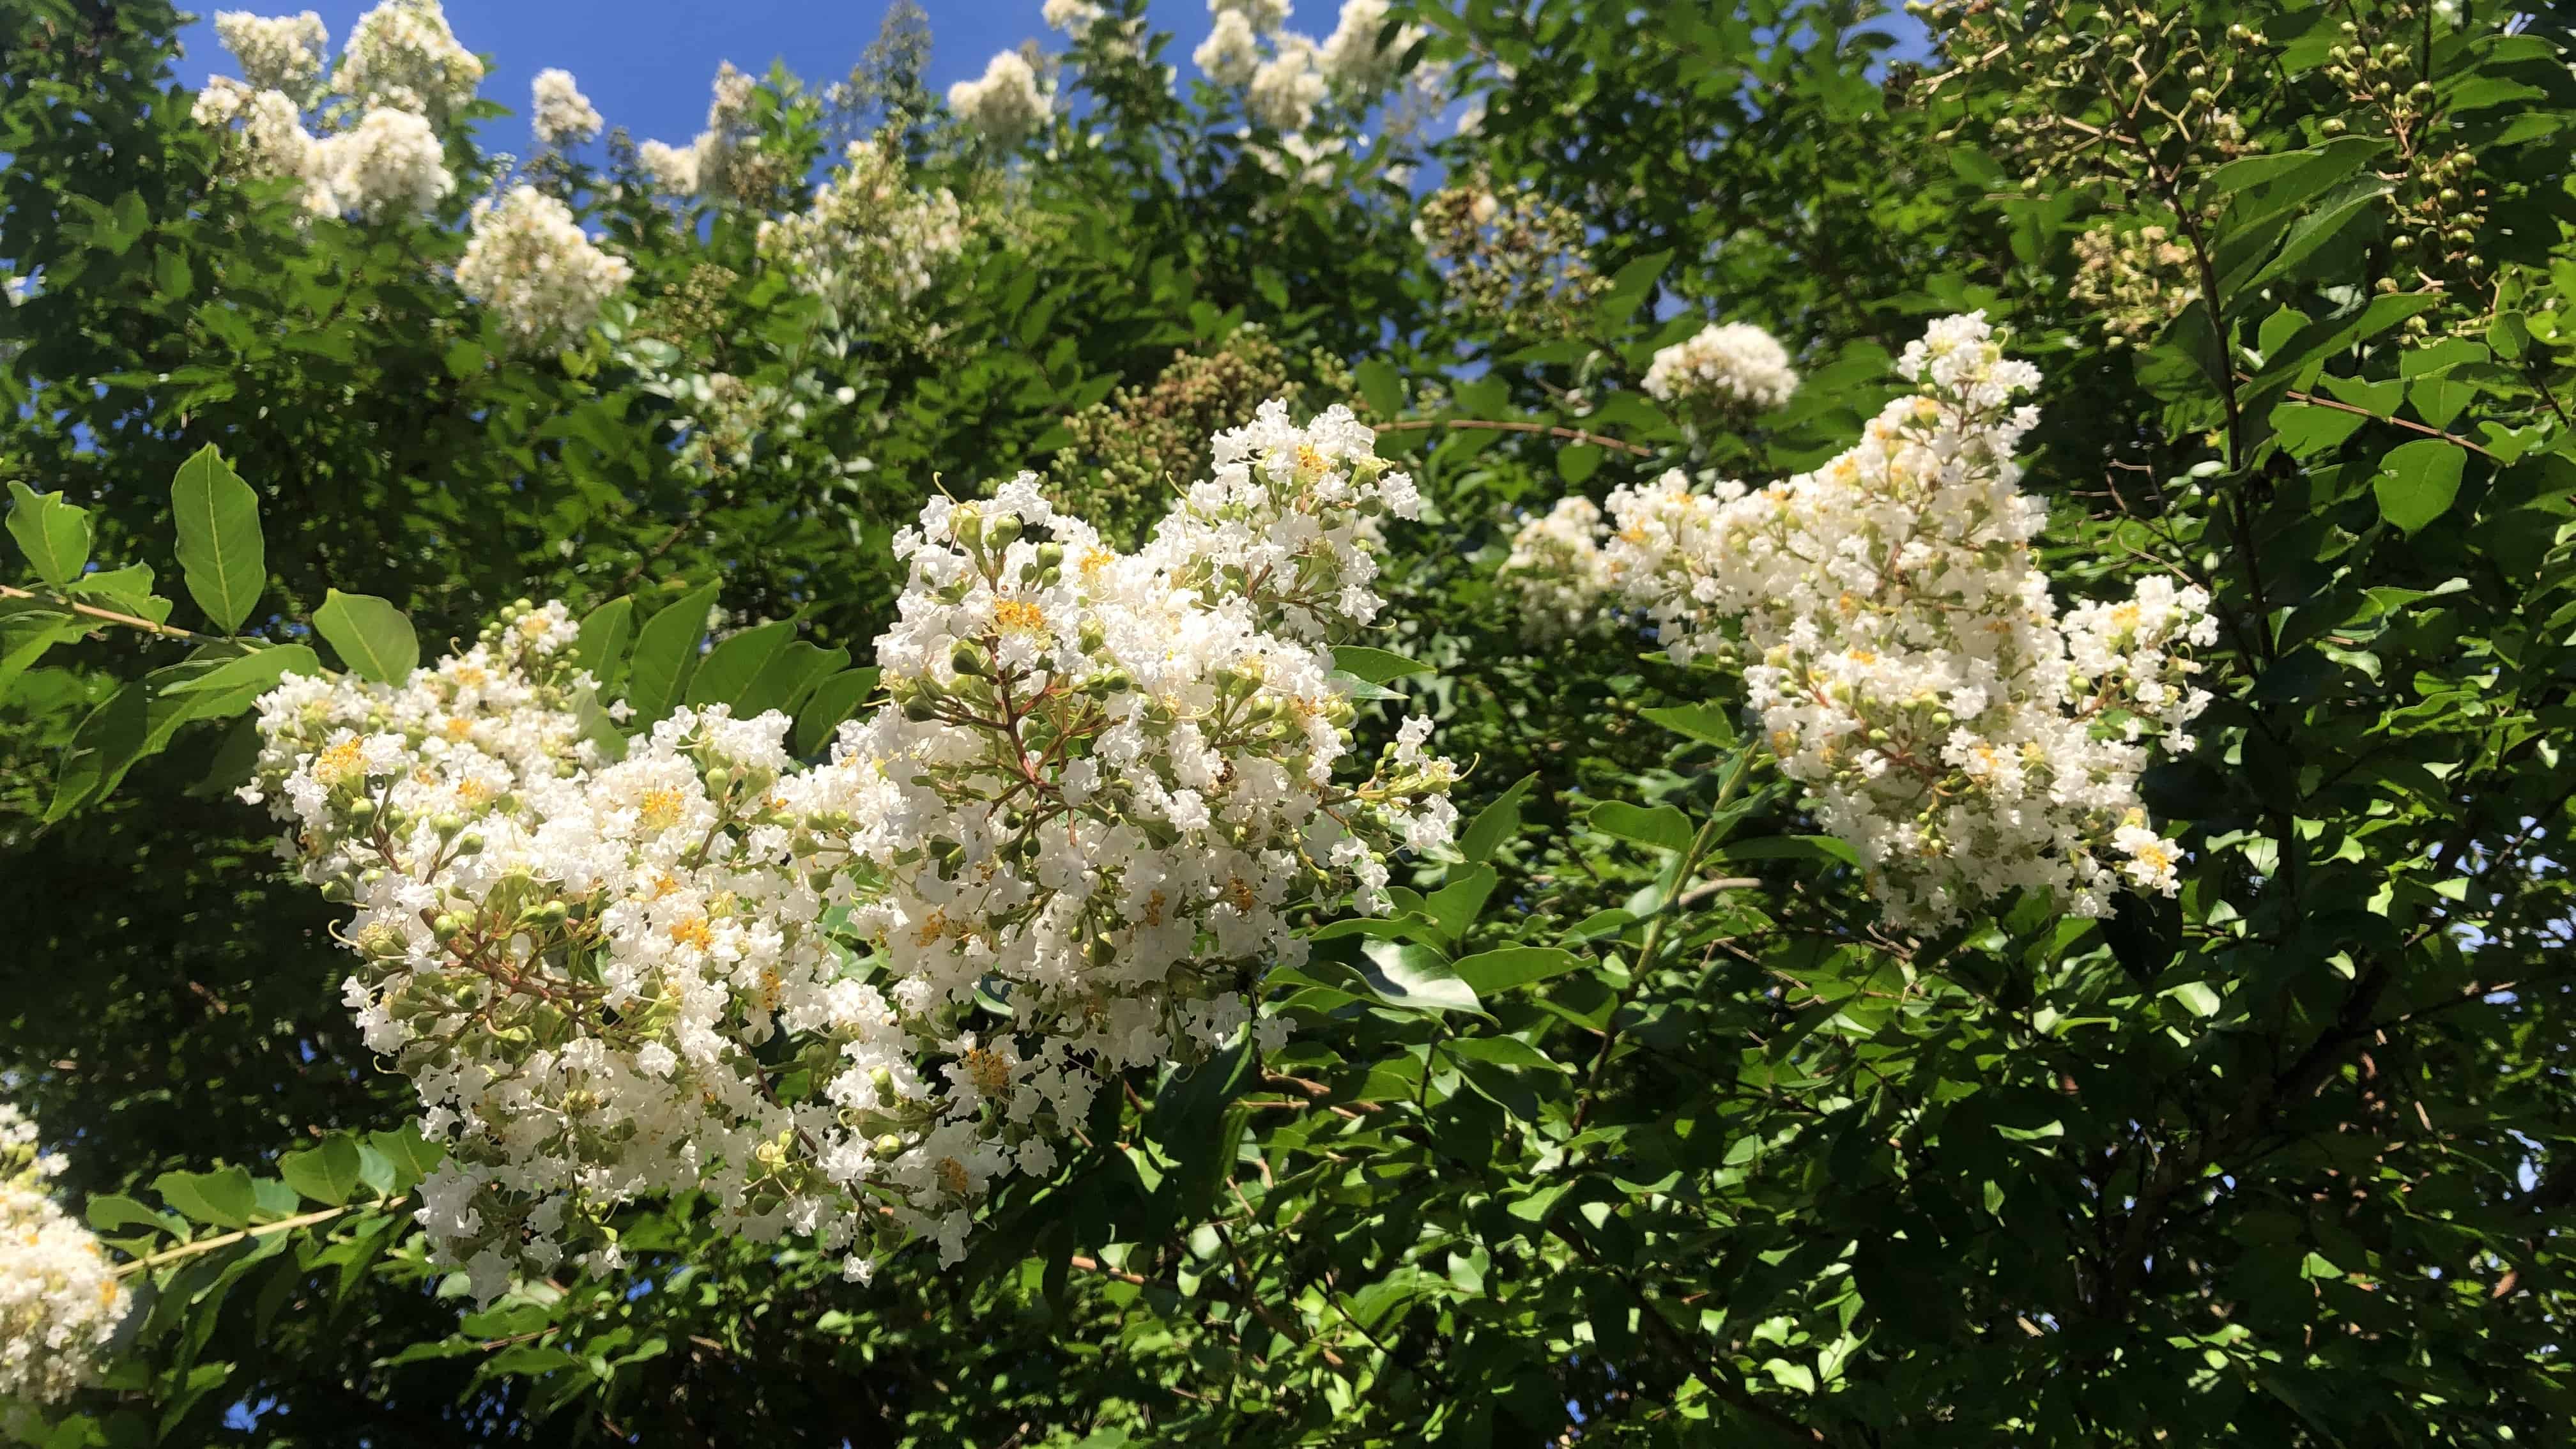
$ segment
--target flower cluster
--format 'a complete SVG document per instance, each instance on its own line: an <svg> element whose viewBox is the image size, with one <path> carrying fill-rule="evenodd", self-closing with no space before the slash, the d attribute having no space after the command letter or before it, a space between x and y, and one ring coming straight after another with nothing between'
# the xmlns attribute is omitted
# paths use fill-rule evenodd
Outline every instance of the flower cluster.
<svg viewBox="0 0 2576 1449"><path fill-rule="evenodd" d="M243 82L254 90L274 90L297 100L308 96L321 77L328 47L328 31L318 15L310 9L294 17L261 17L246 11L218 11L214 23L219 42L236 57L243 71Z"/></svg>
<svg viewBox="0 0 2576 1449"><path fill-rule="evenodd" d="M1534 539L1523 594L1557 608L1588 588L1610 589L1649 619L1677 663L1715 654L1741 661L1753 712L1785 771L1804 785L1820 821L1860 851L1872 888L1895 923L1920 929L1955 920L1977 901L2019 888L2051 893L2076 915L2103 915L2120 889L2172 893L2181 849L2149 827L2137 784L2153 745L2190 749L2184 727L2207 704L2186 649L2215 642L2206 592L2153 577L2125 601L2077 606L2063 617L2029 546L2045 522L2042 505L2019 491L2014 449L2037 415L2013 400L2039 380L2030 365L2008 359L1981 313L1939 320L1901 359L1900 370L1918 389L1884 408L1858 445L1815 471L1754 492L1732 482L1702 494L1679 472L1612 494L1609 542L1596 559L1580 543L1550 538L1564 561L1552 562Z"/></svg>
<svg viewBox="0 0 2576 1449"><path fill-rule="evenodd" d="M1656 351L1643 382L1644 390L1653 397L1698 413L1737 414L1771 410L1785 405L1800 381L1781 342L1756 325L1740 323L1712 324L1683 342Z"/></svg>
<svg viewBox="0 0 2576 1449"><path fill-rule="evenodd" d="M539 141L546 146L563 147L586 143L599 135L604 119L578 87L575 77L569 72L555 67L539 71L532 84L533 130Z"/></svg>
<svg viewBox="0 0 2576 1449"><path fill-rule="evenodd" d="M871 140L849 142L843 163L816 189L810 209L760 223L756 244L763 259L792 272L800 289L827 298L845 312L879 320L927 290L942 267L960 253L967 239L964 215L956 198L946 187L924 192L910 186L901 148Z"/></svg>
<svg viewBox="0 0 2576 1449"><path fill-rule="evenodd" d="M566 203L521 184L496 203L486 198L474 204L472 237L455 271L459 286L490 309L517 350L533 352L564 346L588 329L605 301L624 287L633 271L625 260L602 251L581 230Z"/></svg>
<svg viewBox="0 0 2576 1449"><path fill-rule="evenodd" d="M1603 618L1603 603L1614 587L1607 555L1598 542L1603 530L1601 510L1587 497L1572 494L1559 500L1547 514L1526 519L1515 535L1498 577L1517 599L1525 632L1537 643L1552 643L1587 630Z"/></svg>
<svg viewBox="0 0 2576 1449"><path fill-rule="evenodd" d="M62 1211L43 1190L46 1179L61 1170L61 1159L37 1151L35 1126L12 1105L0 1101L0 1407L15 1401L36 1405L58 1401L93 1378L97 1359L130 1308L130 1297L89 1229Z"/></svg>
<svg viewBox="0 0 2576 1449"><path fill-rule="evenodd" d="M345 988L369 1045L416 1080L427 1133L449 1149L419 1213L445 1263L463 1262L480 1297L590 1241L594 1269L618 1262L606 1212L648 1193L700 1189L748 1236L806 1235L864 1277L876 1254L911 1236L935 1237L953 1262L987 1193L1012 1173L1046 1175L1105 1074L1199 1055L1249 1027L1267 1044L1284 1034L1251 994L1270 965L1303 959L1291 914L1350 894L1377 909L1391 849L1436 847L1451 836L1450 764L1425 752L1428 720L1410 720L1364 779L1348 779L1354 705L1323 644L1376 611L1361 551L1379 514L1412 510L1411 485L1363 450L1369 432L1338 413L1298 430L1274 410L1214 447L1219 467L1141 552L1124 555L1049 506L1025 473L982 502L934 501L895 546L911 570L895 626L877 642L888 702L842 729L828 764L804 768L782 746L786 717L688 709L621 743L570 653L578 632L561 606L514 606L469 649L392 686L291 676L259 703L264 748L252 787L293 830L281 852L356 914L343 935L360 961Z"/></svg>
<svg viewBox="0 0 2576 1449"><path fill-rule="evenodd" d="M1584 218L1526 187L1498 192L1482 181L1444 188L1423 200L1411 229L1442 273L1451 305L1513 336L1572 335L1579 331L1591 304L1607 291L1611 282L1593 266Z"/></svg>
<svg viewBox="0 0 2576 1449"><path fill-rule="evenodd" d="M385 0L357 21L336 78L336 87L365 107L414 113L441 124L471 102L484 74L480 60L460 44L450 28L439 0Z"/></svg>
<svg viewBox="0 0 2576 1449"><path fill-rule="evenodd" d="M482 73L479 62L457 45L437 0L389 0L361 18L333 82L348 99L322 110L320 135L305 124L328 36L316 15L268 20L239 11L218 16L217 33L241 64L246 80L214 76L195 99L192 114L197 123L226 132L233 164L243 175L301 182L304 203L315 216L359 215L370 220L431 211L455 189L435 123L470 100Z"/></svg>
<svg viewBox="0 0 2576 1449"><path fill-rule="evenodd" d="M638 149L638 159L660 193L677 198L700 196L741 198L750 188L739 162L745 150L755 81L728 61L721 62L713 84L706 126L686 147L675 147L657 140L646 140Z"/></svg>
<svg viewBox="0 0 2576 1449"><path fill-rule="evenodd" d="M1289 6L1270 0L1209 0L1214 22L1210 34L1193 52L1194 63L1217 85L1245 90L1245 114L1257 124L1291 135L1307 128L1335 89L1360 106L1386 91L1400 77L1402 57L1426 32L1409 24L1387 37L1388 0L1344 0L1334 31L1323 43L1284 28Z"/></svg>
<svg viewBox="0 0 2576 1449"><path fill-rule="evenodd" d="M1052 96L1042 86L1030 60L1014 49L994 54L980 78L953 83L947 93L948 104L961 120L999 149L1011 149L1042 128L1052 112Z"/></svg>

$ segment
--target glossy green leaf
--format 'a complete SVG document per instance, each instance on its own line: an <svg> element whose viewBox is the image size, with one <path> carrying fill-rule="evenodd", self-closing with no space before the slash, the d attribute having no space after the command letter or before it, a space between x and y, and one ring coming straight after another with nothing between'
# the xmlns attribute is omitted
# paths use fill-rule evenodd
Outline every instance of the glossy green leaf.
<svg viewBox="0 0 2576 1449"><path fill-rule="evenodd" d="M687 594L656 613L638 629L624 697L635 711L628 728L644 728L668 715L680 701L682 688L698 662L699 644L706 634L708 615L718 596L718 586L711 584Z"/></svg>
<svg viewBox="0 0 2576 1449"><path fill-rule="evenodd" d="M171 500L177 535L176 555L187 589L217 633L234 633L250 614L266 586L267 572L257 493L234 472L211 443L181 465L172 483Z"/></svg>
<svg viewBox="0 0 2576 1449"><path fill-rule="evenodd" d="M343 593L333 588L313 617L314 628L332 647L346 668L363 678L383 683L403 683L419 663L419 644L409 617L387 600L369 595Z"/></svg>
<svg viewBox="0 0 2576 1449"><path fill-rule="evenodd" d="M2439 518L2450 508L2459 491L2466 455L2457 445L2441 440L2428 439L2398 446L2383 457L2372 486L2382 519L2410 535Z"/></svg>
<svg viewBox="0 0 2576 1449"><path fill-rule="evenodd" d="M90 546L90 529L86 511L65 502L59 493L36 493L26 485L13 479L9 485L12 501L6 527L39 577L59 589L78 577L87 560Z"/></svg>

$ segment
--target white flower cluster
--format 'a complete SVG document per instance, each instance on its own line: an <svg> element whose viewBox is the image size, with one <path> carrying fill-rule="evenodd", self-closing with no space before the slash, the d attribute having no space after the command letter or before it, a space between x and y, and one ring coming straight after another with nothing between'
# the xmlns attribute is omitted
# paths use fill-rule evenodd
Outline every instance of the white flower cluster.
<svg viewBox="0 0 2576 1449"><path fill-rule="evenodd" d="M1210 35L1193 51L1193 61L1216 85L1244 89L1246 114L1256 123L1289 134L1305 130L1335 88L1363 107L1399 79L1401 58L1425 33L1420 26L1406 25L1381 45L1390 9L1386 0L1344 0L1334 32L1320 45L1309 36L1284 29L1290 7L1278 0L1209 0L1214 22Z"/></svg>
<svg viewBox="0 0 2576 1449"><path fill-rule="evenodd" d="M1388 0L1344 0L1335 29L1321 47L1316 60L1323 73L1334 83L1354 93L1371 97L1384 91L1397 80L1403 55L1426 35L1421 25L1405 24L1381 45L1389 14Z"/></svg>
<svg viewBox="0 0 2576 1449"><path fill-rule="evenodd" d="M365 107L414 113L441 123L472 101L485 72L479 59L456 40L438 0L385 0L357 21L335 80L338 89Z"/></svg>
<svg viewBox="0 0 2576 1449"><path fill-rule="evenodd" d="M1045 0L1042 10L1042 19L1047 26L1077 39L1107 17L1104 8L1094 0Z"/></svg>
<svg viewBox="0 0 2576 1449"><path fill-rule="evenodd" d="M1524 630L1535 642L1552 643L1582 632L1603 620L1603 603L1614 587L1607 555L1598 542L1604 531L1601 510L1585 496L1570 495L1559 500L1547 514L1527 519L1516 533L1498 577L1517 598Z"/></svg>
<svg viewBox="0 0 2576 1449"><path fill-rule="evenodd" d="M1654 398L1712 412L1733 413L1767 411L1785 405L1800 381L1781 342L1760 327L1745 323L1712 324L1690 338L1655 352L1642 386Z"/></svg>
<svg viewBox="0 0 2576 1449"><path fill-rule="evenodd" d="M434 122L471 99L481 65L458 47L436 0L390 0L361 17L334 83L350 99L324 108L326 132L318 135L305 124L328 35L315 15L266 20L240 11L218 16L218 33L240 62L248 81L214 76L195 98L192 114L197 123L226 132L238 170L253 177L300 181L306 207L317 216L359 215L370 220L432 211L455 187ZM327 129L352 112L360 119L344 130Z"/></svg>
<svg viewBox="0 0 2576 1449"><path fill-rule="evenodd" d="M638 158L659 193L679 199L705 194L720 197L731 193L735 160L744 139L755 81L728 61L721 63L714 81L706 126L687 147L675 147L657 140L646 140L638 149Z"/></svg>
<svg viewBox="0 0 2576 1449"><path fill-rule="evenodd" d="M942 267L961 253L966 237L963 209L947 187L926 192L911 188L900 148L860 139L847 146L844 164L817 188L810 209L760 223L756 245L764 260L791 271L800 289L826 298L845 311L878 320L926 291Z"/></svg>
<svg viewBox="0 0 2576 1449"><path fill-rule="evenodd" d="M1272 964L1304 959L1290 913L1351 894L1377 909L1392 848L1430 849L1451 838L1451 765L1424 752L1428 720L1411 720L1365 779L1341 784L1355 709L1321 642L1376 611L1356 550L1379 513L1410 511L1410 484L1351 443L1368 434L1342 413L1299 431L1274 408L1252 429L1219 440L1222 466L1139 554L1120 554L1046 503L1026 473L983 502L934 501L896 543L911 577L877 653L890 701L842 729L828 765L806 769L784 752L785 717L684 709L613 759L589 678L569 662L576 631L561 606L513 607L469 650L392 687L291 677L259 703L264 747L254 787L294 829L280 850L357 914L343 935L362 962L345 987L369 1045L414 1078L447 1161L424 1186L421 1220L487 1299L518 1269L549 1270L574 1238L606 1240L589 1265L617 1263L605 1212L648 1193L701 1189L750 1237L809 1236L864 1278L876 1253L923 1235L955 1261L985 1195L1011 1173L1046 1175L1106 1073L1199 1056L1244 1029L1273 1046L1285 1035L1250 994Z"/></svg>
<svg viewBox="0 0 2576 1449"><path fill-rule="evenodd" d="M587 143L598 135L604 123L601 115L579 88L574 75L560 68L541 69L532 84L533 132L542 144L558 148Z"/></svg>
<svg viewBox="0 0 2576 1449"><path fill-rule="evenodd" d="M2037 415L2013 400L2039 381L2035 368L2007 359L1982 313L1939 320L1899 363L1918 391L1888 404L1855 447L1813 472L1752 492L1733 482L1699 494L1679 472L1612 494L1610 540L1598 561L1577 556L1554 577L1521 585L1552 609L1594 580L1649 617L1676 662L1717 654L1742 660L1752 710L1786 772L1804 784L1820 821L1860 852L1873 889L1895 923L1920 929L1956 920L1977 901L2019 888L2050 893L2077 915L2103 915L2120 889L2172 893L2180 847L2149 828L2137 785L2153 745L2189 750L2183 727L2208 703L2184 649L2216 640L2205 591L2149 577L2126 602L2081 605L2063 618L2029 545L2046 520L2041 504L2020 492L2013 451Z"/></svg>
<svg viewBox="0 0 2576 1449"><path fill-rule="evenodd" d="M1052 98L1041 86L1030 60L1014 49L994 54L980 78L953 83L946 94L949 107L960 119L998 148L1010 149L1043 128L1052 110Z"/></svg>
<svg viewBox="0 0 2576 1449"><path fill-rule="evenodd" d="M220 11L213 22L220 43L235 56L242 69L244 83L254 90L274 90L299 101L308 96L321 77L328 47L328 31L318 14L309 10L294 17L262 17L246 11Z"/></svg>
<svg viewBox="0 0 2576 1449"><path fill-rule="evenodd" d="M64 1213L44 1190L44 1182L62 1168L61 1159L38 1153L35 1126L13 1105L0 1101L0 1405L56 1403L93 1378L98 1358L130 1308L130 1297L90 1229Z"/></svg>
<svg viewBox="0 0 2576 1449"><path fill-rule="evenodd" d="M580 229L566 203L521 184L496 204L488 198L474 203L472 237L455 270L458 285L494 313L514 347L523 352L545 351L572 343L592 325L604 303L625 286L633 270L627 261L602 250Z"/></svg>

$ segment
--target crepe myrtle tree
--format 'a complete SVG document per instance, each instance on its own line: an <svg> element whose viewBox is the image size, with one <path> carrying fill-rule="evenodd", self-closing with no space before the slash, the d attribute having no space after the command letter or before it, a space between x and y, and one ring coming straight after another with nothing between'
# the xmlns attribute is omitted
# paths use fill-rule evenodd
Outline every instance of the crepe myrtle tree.
<svg viewBox="0 0 2576 1449"><path fill-rule="evenodd" d="M2576 1197L2566 1073L2576 450L2569 437L2571 74L2558 21L2476 3L1873 5L1784 0L1632 7L1350 0L1310 35L1283 4L1225 0L1175 36L1131 0L1032 5L1031 40L934 95L925 14L903 3L842 76L709 64L707 124L690 139L637 139L582 94L579 55L531 56L537 156L489 151L491 63L431 0L388 0L338 38L316 17L221 13L212 75L160 4L0 0L0 482L9 489L0 632L0 1434L40 1445L445 1443L1392 1444L2547 1444L2570 1435L2559 1229Z"/></svg>

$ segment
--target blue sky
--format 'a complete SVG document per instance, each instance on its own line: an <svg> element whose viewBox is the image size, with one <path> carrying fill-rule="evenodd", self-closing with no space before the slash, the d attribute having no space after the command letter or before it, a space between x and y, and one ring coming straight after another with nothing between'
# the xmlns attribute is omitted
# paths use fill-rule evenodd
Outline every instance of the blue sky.
<svg viewBox="0 0 2576 1449"><path fill-rule="evenodd" d="M462 44L493 62L482 93L520 113L485 130L486 146L526 154L534 148L525 120L531 78L544 67L568 68L610 125L625 124L636 137L686 143L702 126L715 66L721 59L758 73L778 58L810 82L841 77L877 33L889 0L446 0L447 15ZM979 74L993 52L1042 36L1051 50L1065 46L1041 21L1042 0L923 0L934 40L930 78L935 90ZM266 14L314 10L329 27L335 54L372 0L219 0ZM193 88L213 74L238 71L213 34L211 5L185 33L186 54L177 67L178 79ZM1205 0L1151 0L1153 24L1179 37L1169 58L1189 72L1188 54L1210 27ZM1331 32L1339 0L1296 0L1292 25L1319 38Z"/></svg>

